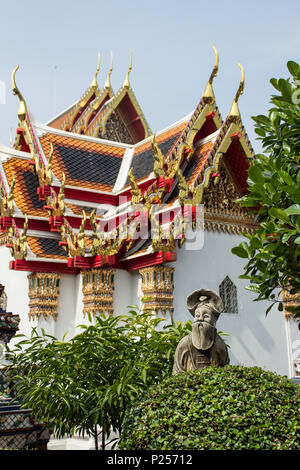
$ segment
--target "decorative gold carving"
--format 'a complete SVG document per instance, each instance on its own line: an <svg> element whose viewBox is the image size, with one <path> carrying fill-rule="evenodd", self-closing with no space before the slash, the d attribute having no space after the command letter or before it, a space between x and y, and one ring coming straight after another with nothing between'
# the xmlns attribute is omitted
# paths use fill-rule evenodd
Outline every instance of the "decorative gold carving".
<svg viewBox="0 0 300 470"><path fill-rule="evenodd" d="M80 256L85 256L86 251L85 234L85 230L87 217L85 211L83 211L83 218L79 230L78 234L74 233L72 229L65 220L61 228L61 237L63 242L67 243L67 247L64 247L68 252L71 257Z"/></svg>
<svg viewBox="0 0 300 470"><path fill-rule="evenodd" d="M201 203L203 191L203 186L199 185L191 189L180 169L179 168L177 172L178 184L179 193L178 197L180 206L189 205L195 206Z"/></svg>
<svg viewBox="0 0 300 470"><path fill-rule="evenodd" d="M105 136L106 130L106 125L109 118L112 112L116 111L119 105L125 96L128 95L140 119L145 131L145 139L152 134L151 130L141 109L132 89L133 88L128 87L128 88L123 85L116 94L109 102L105 104L105 112L102 116L102 120L101 125L102 129L101 134ZM89 128L87 134L88 135L97 137L99 132L99 121L95 121ZM132 137L134 142L133 135ZM130 131L130 129L127 130Z"/></svg>
<svg viewBox="0 0 300 470"><path fill-rule="evenodd" d="M100 70L100 54L98 51L98 59L97 68L92 82L90 86L90 87L96 91L98 87L97 78L98 75Z"/></svg>
<svg viewBox="0 0 300 470"><path fill-rule="evenodd" d="M83 305L84 303L83 312L84 316L88 313L95 315L101 313L107 313L111 315L113 314L113 304L114 282L115 269L109 268L96 268L98 269L93 269L82 272L82 277Z"/></svg>
<svg viewBox="0 0 300 470"><path fill-rule="evenodd" d="M124 80L123 86L124 88L129 89L130 87L129 76L132 69L132 51L130 51L130 63L127 74L126 75L125 82Z"/></svg>
<svg viewBox="0 0 300 470"><path fill-rule="evenodd" d="M52 161L54 153L54 148L52 143L50 143L50 152L49 157L45 171L45 185L49 185L49 187L52 183L53 178L52 171Z"/></svg>
<svg viewBox="0 0 300 470"><path fill-rule="evenodd" d="M218 72L219 64L219 55L217 50L213 44L213 48L216 56L215 60L215 64L214 66L207 85L204 92L203 97L203 101L206 103L210 103L214 101L215 101L215 97L212 86L213 80L216 76Z"/></svg>
<svg viewBox="0 0 300 470"><path fill-rule="evenodd" d="M145 298L145 309L156 313L157 314L162 313L165 317L168 312L173 317L173 300L174 280L173 278L174 268L163 266L151 266L153 267L144 268L139 271L142 277L142 291Z"/></svg>
<svg viewBox="0 0 300 470"><path fill-rule="evenodd" d="M84 93L80 99L77 103L67 115L66 119L63 122L61 128L67 131L75 131L75 125L77 129L78 121L82 115L82 111L86 108L86 106L93 97L97 98L100 92L98 86L97 82L97 78L100 68L100 55L98 52L98 62L96 71L93 80L91 84Z"/></svg>
<svg viewBox="0 0 300 470"><path fill-rule="evenodd" d="M35 159L37 172L39 180L40 186L45 186L43 185L50 186L52 183L53 178L52 171L52 162L54 151L53 145L54 144L50 143L50 150L49 157L47 162L46 169L44 166L40 167L39 164L38 160Z"/></svg>
<svg viewBox="0 0 300 470"><path fill-rule="evenodd" d="M58 314L59 283L60 275L56 273L36 273L32 273L28 275L29 285L29 316L30 320L39 319L42 315L46 321L52 316L56 321Z"/></svg>
<svg viewBox="0 0 300 470"><path fill-rule="evenodd" d="M181 170L179 169L178 168L177 175L178 181L177 185L179 190L179 194L178 197L180 205L182 206L185 204L185 200L189 197L190 191L190 189L188 183L183 175Z"/></svg>
<svg viewBox="0 0 300 470"><path fill-rule="evenodd" d="M14 258L22 260L26 259L27 255L27 239L28 221L28 217L29 216L25 215L25 220L23 228L21 235L19 235L19 234L14 224L13 226L9 228L9 242L12 246L9 247L11 253Z"/></svg>
<svg viewBox="0 0 300 470"><path fill-rule="evenodd" d="M5 245L10 242L11 239L9 233L7 232L0 232L0 247Z"/></svg>
<svg viewBox="0 0 300 470"><path fill-rule="evenodd" d="M152 247L154 252L158 252L160 251L167 252L174 251L177 245L180 248L183 244L185 240L186 236L185 235L188 228L189 221L192 228L194 224L190 221L185 219L180 210L169 225L162 227L156 219L155 216L152 219L152 232L153 236L152 241Z"/></svg>
<svg viewBox="0 0 300 470"><path fill-rule="evenodd" d="M64 173L63 174L60 190L58 194L58 196L54 190L51 190L51 194L47 199L47 206L51 207L51 208L50 212L52 216L63 216L65 212L66 209L65 204L65 187L66 177ZM52 170L48 168L49 173ZM51 173L51 179L52 177L52 171ZM53 152L52 155L51 160L53 156ZM51 167L52 163L50 163Z"/></svg>
<svg viewBox="0 0 300 470"><path fill-rule="evenodd" d="M99 229L95 215L95 211L92 211L90 218L90 224L93 232L92 253L93 256L97 255L110 256L117 254L120 250L125 241L129 241L129 238L131 234L127 233L127 220L121 224L115 229L110 232L105 236L103 232ZM129 250L133 243L133 240L131 240L126 249Z"/></svg>
<svg viewBox="0 0 300 470"><path fill-rule="evenodd" d="M154 165L153 170L156 177L157 178L165 176L165 172L166 173L164 168L165 158L158 145L156 141L156 136L154 133L151 142L154 159Z"/></svg>
<svg viewBox="0 0 300 470"><path fill-rule="evenodd" d="M172 225L168 226L167 231L164 232L161 226L159 225L157 229L157 236L153 236L152 241L152 247L154 252L158 252L160 251L167 252L172 251L175 249L176 245L176 240L174 235L171 230L172 226Z"/></svg>
<svg viewBox="0 0 300 470"><path fill-rule="evenodd" d="M286 310L286 307L298 307L300 303L300 293L292 294L290 294L289 288L282 290L282 298L284 306L284 311L285 317L286 319L293 318L293 313Z"/></svg>
<svg viewBox="0 0 300 470"><path fill-rule="evenodd" d="M15 186L15 177L14 175L12 182L12 183L7 196L4 193L3 189L1 188L0 209L0 214L1 216L5 216L12 217L14 212L14 196L13 194Z"/></svg>
<svg viewBox="0 0 300 470"><path fill-rule="evenodd" d="M17 65L13 71L12 74L12 90L14 95L17 95L20 101L18 112L18 116L20 120L20 122L24 121L26 118L27 110L27 106L22 94L16 84L15 77L15 75L18 69L19 69L19 65Z"/></svg>
<svg viewBox="0 0 300 470"><path fill-rule="evenodd" d="M110 77L112 73L113 69L113 54L111 50L111 60L110 67L106 82L104 86L104 89L110 90L111 88Z"/></svg>
<svg viewBox="0 0 300 470"><path fill-rule="evenodd" d="M219 164L218 173L215 178L210 178L208 185L204 190L202 199L205 209L205 229L215 231L220 231L233 234L238 234L242 232L251 233L255 228L255 224L253 218L247 215L247 210L237 203L235 201L241 196L237 190L223 163Z"/></svg>
<svg viewBox="0 0 300 470"><path fill-rule="evenodd" d="M106 121L104 128L100 125L99 129L99 133L97 137L99 137L106 140L110 140L123 143L130 144L134 144L134 141L124 122L117 109L113 109L115 110L111 113Z"/></svg>
<svg viewBox="0 0 300 470"><path fill-rule="evenodd" d="M128 175L128 179L131 187L131 191L130 191L132 196L131 201L132 204L139 204L143 199L143 194L141 190L138 186L134 176L133 173L133 168L130 168Z"/></svg>
<svg viewBox="0 0 300 470"><path fill-rule="evenodd" d="M241 94L243 93L244 89L245 78L244 73L244 69L240 63L237 64L239 65L241 72L241 78L238 90L237 91L230 110L228 117L229 120L232 121L236 122L241 118L238 106L238 101Z"/></svg>

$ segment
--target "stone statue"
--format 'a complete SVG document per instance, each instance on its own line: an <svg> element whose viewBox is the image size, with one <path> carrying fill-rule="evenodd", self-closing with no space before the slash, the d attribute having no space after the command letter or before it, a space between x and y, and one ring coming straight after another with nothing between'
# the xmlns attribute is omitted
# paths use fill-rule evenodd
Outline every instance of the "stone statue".
<svg viewBox="0 0 300 470"><path fill-rule="evenodd" d="M214 291L206 289L201 289L194 292L187 297L187 307L194 318L192 328L192 332L181 340L177 346L175 353L174 360L173 375L187 371L206 367L210 365L218 366L222 366L229 363L229 357L227 347L222 338L217 334L216 325L217 320L223 308L221 299Z"/></svg>

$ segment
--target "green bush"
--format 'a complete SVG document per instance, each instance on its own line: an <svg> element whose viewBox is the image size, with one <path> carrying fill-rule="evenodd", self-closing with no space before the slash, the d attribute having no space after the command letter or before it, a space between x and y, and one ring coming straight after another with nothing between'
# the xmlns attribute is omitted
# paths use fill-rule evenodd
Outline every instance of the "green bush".
<svg viewBox="0 0 300 470"><path fill-rule="evenodd" d="M300 422L299 418L300 402L300 392L289 379L261 369L257 367L229 366L221 368L209 367L167 378L159 384L151 387L126 414L119 449L134 450L239 450L243 449L280 450L300 449Z"/></svg>
<svg viewBox="0 0 300 470"><path fill-rule="evenodd" d="M171 374L175 349L180 339L191 331L191 322L164 325L159 331L158 326L163 320L133 305L125 316L112 316L99 315L87 325L80 325L80 332L69 341L61 340L46 334L43 330L41 335L33 328L30 339L22 335L15 335L24 338L8 352L15 378L14 391L18 399L22 401L22 408L32 408L32 414L49 428L53 430L54 437L60 438L67 435L73 435L74 431L94 437L96 450L98 447L98 438L102 435L102 448L106 447L104 436L109 436L111 430L121 433L123 417L126 409L136 400L138 395L147 390L149 386L159 382L162 378Z"/></svg>

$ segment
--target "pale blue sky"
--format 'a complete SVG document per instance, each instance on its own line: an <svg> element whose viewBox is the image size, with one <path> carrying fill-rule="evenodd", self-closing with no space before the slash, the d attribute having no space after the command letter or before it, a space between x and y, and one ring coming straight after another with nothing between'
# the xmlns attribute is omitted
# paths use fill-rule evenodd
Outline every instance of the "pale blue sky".
<svg viewBox="0 0 300 470"><path fill-rule="evenodd" d="M240 99L240 109L244 124L255 149L260 149L255 137L251 116L268 111L271 89L269 78L287 76L286 62L291 59L300 62L300 35L299 30L300 4L299 0L253 0L247 3L240 0L215 1L193 0L154 0L150 1L100 0L56 0L46 1L29 0L16 2L1 2L0 43L0 79L7 84L6 105L0 105L0 142L8 146L10 127L14 130L17 124L18 99L11 92L11 73L16 65L20 65L16 79L30 110L39 121L46 122L54 115L54 70L57 65L57 112L61 111L78 99L92 80L97 64L97 51L101 52L101 68L98 80L100 85L104 84L108 72L111 49L114 55L114 69L111 79L113 88L116 92L124 79L129 63L129 49L133 50L133 68L131 76L131 84L152 130L156 132L185 116L195 108L205 87L214 62L213 43L220 53L220 69L214 84L216 100L223 117L227 114L240 80L239 60L245 68L245 93Z"/></svg>

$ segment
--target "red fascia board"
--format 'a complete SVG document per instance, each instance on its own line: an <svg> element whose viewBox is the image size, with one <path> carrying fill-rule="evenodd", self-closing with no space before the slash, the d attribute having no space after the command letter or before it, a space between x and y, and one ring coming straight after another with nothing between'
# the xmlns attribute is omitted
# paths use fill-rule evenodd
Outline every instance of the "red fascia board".
<svg viewBox="0 0 300 470"><path fill-rule="evenodd" d="M107 220L100 219L99 218L97 222L99 227L101 231L107 232L110 225L114 220L115 222L113 225L113 229L118 227L120 223L122 223L128 220L128 214L127 214L120 216L118 215ZM83 220L82 217L68 216L64 216L64 218L73 229L79 229ZM88 230L92 230L92 228L90 224L89 215L88 213L86 223L86 229Z"/></svg>
<svg viewBox="0 0 300 470"><path fill-rule="evenodd" d="M90 257L92 256L86 257L76 256L73 258L68 258L68 267L82 270L96 268L106 266L116 267L116 256L107 256L97 255L97 256Z"/></svg>
<svg viewBox="0 0 300 470"><path fill-rule="evenodd" d="M113 194L99 193L91 191L87 191L83 189L69 188L65 188L65 198L76 201L87 202L101 204L107 204L115 206L119 206L119 197L122 196L122 197L126 196L128 201L132 200L131 199L131 188L128 188L122 192L122 191L118 194ZM151 178L138 185L142 192L146 191L156 180L156 178ZM158 186L159 188L168 183L172 185L174 181L170 179L171 180L158 179ZM52 188L58 195L60 191L60 187L52 186ZM43 191L38 187L38 193L41 198L43 198Z"/></svg>
<svg viewBox="0 0 300 470"><path fill-rule="evenodd" d="M176 252L164 252L160 252L147 254L142 256L138 257L122 262L123 266L127 271L131 271L148 267L161 264L167 262L175 262L177 258Z"/></svg>
<svg viewBox="0 0 300 470"><path fill-rule="evenodd" d="M114 194L110 194L98 193L91 191L87 191L79 189L73 188L65 188L65 198L68 199L80 201L84 202L88 202L100 204L108 204L118 206L118 197ZM60 191L60 187L52 186L52 188L58 195Z"/></svg>
<svg viewBox="0 0 300 470"><path fill-rule="evenodd" d="M31 230L35 230L39 231L50 232L50 228L49 221L48 219L43 220L29 219L28 222L28 229ZM25 219L23 218L18 217L14 217L14 221L17 228L22 229L24 225Z"/></svg>
<svg viewBox="0 0 300 470"><path fill-rule="evenodd" d="M66 274L75 275L79 274L80 270L73 267L71 268L68 267L67 263L47 262L38 261L18 260L14 260L9 262L9 269L13 270L31 272L50 272L50 273L54 272L62 274Z"/></svg>
<svg viewBox="0 0 300 470"><path fill-rule="evenodd" d="M131 271L161 264L167 262L175 262L177 258L176 252L159 252L157 253L152 253L129 260L118 264L115 256L109 256L81 257L69 258L67 263L47 262L39 261L17 260L10 261L9 265L9 269L18 271L33 272L54 272L62 274L76 275L79 274L82 269L88 269L105 266L110 266Z"/></svg>

